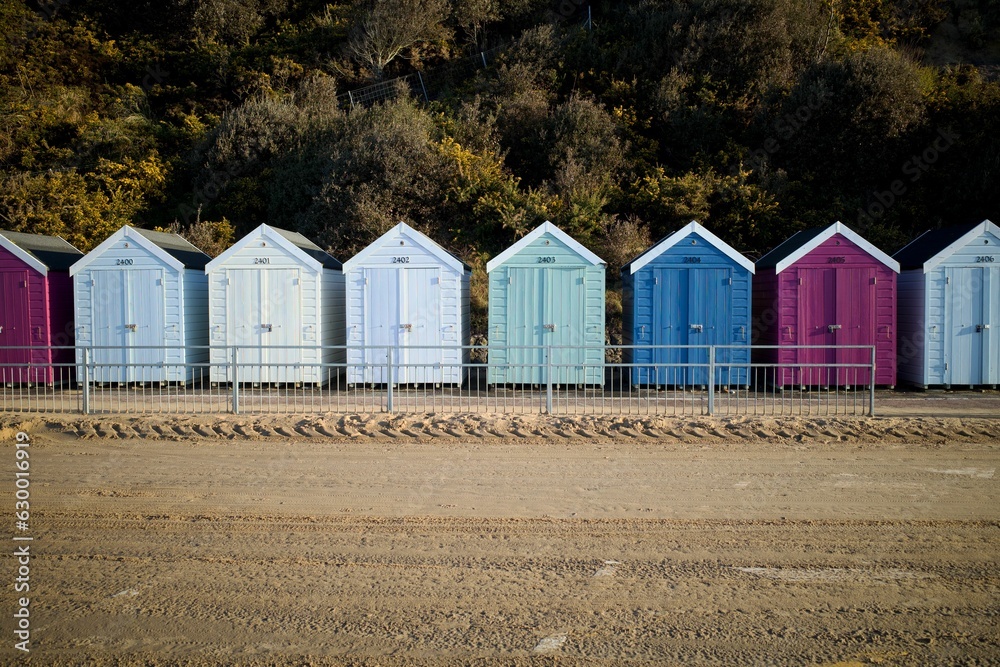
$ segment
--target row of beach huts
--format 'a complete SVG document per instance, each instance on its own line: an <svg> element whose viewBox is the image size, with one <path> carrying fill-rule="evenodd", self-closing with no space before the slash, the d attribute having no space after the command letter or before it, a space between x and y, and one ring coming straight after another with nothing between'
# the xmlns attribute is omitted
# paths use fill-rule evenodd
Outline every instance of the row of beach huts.
<svg viewBox="0 0 1000 667"><path fill-rule="evenodd" d="M190 382L195 367L209 363L212 382L229 382L230 349L240 347L241 381L323 383L322 364L346 364L349 383L461 383L470 343L470 267L428 237L402 222L343 265L304 236L263 224L213 260L178 235L124 227L85 255L57 237L0 231L0 369L17 369L19 381L52 384L58 365L80 363L71 346L85 348L106 382ZM1000 228L989 222L929 231L891 257L840 222L796 234L753 263L695 221L654 245L622 268L625 354L634 384L677 384L668 375L672 366L686 368L685 384L706 384L708 346L718 346L726 384L747 384L752 343L754 361L781 365L777 384L866 384L874 345L877 385L968 386L1000 384L1000 317ZM603 385L605 330L605 262L548 221L489 261L489 383L539 384L549 363L565 384Z"/></svg>

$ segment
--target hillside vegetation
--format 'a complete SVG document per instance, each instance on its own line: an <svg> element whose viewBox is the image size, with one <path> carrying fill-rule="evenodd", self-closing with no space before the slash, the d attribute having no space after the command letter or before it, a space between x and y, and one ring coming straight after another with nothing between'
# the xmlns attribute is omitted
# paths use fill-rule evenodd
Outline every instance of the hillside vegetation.
<svg viewBox="0 0 1000 667"><path fill-rule="evenodd" d="M753 258L800 229L841 219L890 252L929 227L1000 216L1000 89L996 80L1000 7L991 0L647 0L590 4L571 0L371 0L334 4L308 0L136 0L126 6L110 0L0 1L0 227L60 235L87 251L123 224L178 229L211 254L262 222L300 231L345 260L402 219L432 235L475 267L548 218L607 259L611 270L661 236L694 218ZM403 85L383 103L352 108L337 95L416 71L435 72L502 44L487 68L472 68L426 100ZM485 294L479 270L475 308L481 317Z"/></svg>

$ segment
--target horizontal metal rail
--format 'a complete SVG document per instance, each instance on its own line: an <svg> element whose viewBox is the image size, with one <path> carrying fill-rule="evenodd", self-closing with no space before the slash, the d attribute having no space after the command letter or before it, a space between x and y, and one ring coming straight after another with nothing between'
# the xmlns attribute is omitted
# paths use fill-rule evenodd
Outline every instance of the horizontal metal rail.
<svg viewBox="0 0 1000 667"><path fill-rule="evenodd" d="M111 414L168 414L455 413L533 414L612 416L755 415L874 415L875 354L872 346L604 346L600 347L546 346L485 346L298 346L80 347L74 348L0 347L0 412ZM786 363L761 360L779 349L824 352L843 360Z"/></svg>

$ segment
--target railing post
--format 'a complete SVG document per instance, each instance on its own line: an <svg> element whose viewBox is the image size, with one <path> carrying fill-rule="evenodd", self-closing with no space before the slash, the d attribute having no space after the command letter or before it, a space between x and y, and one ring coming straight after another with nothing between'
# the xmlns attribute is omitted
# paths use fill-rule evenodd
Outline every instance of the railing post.
<svg viewBox="0 0 1000 667"><path fill-rule="evenodd" d="M546 347L546 413L550 415L553 413L552 377L552 346L550 345Z"/></svg>
<svg viewBox="0 0 1000 667"><path fill-rule="evenodd" d="M238 366L238 347L234 346L232 350L231 362L232 370L232 411L235 415L240 413L239 404L239 389Z"/></svg>
<svg viewBox="0 0 1000 667"><path fill-rule="evenodd" d="M84 347L82 351L82 362L82 411L84 415L90 415L90 348Z"/></svg>
<svg viewBox="0 0 1000 667"><path fill-rule="evenodd" d="M709 417L714 415L715 409L715 345L709 347L708 354L708 370L707 393L707 409Z"/></svg>
<svg viewBox="0 0 1000 667"><path fill-rule="evenodd" d="M387 373L386 377L387 391L387 412L391 413L394 411L393 378L393 347L387 347Z"/></svg>
<svg viewBox="0 0 1000 667"><path fill-rule="evenodd" d="M871 347L870 374L869 401L869 417L875 417L875 394L876 372L876 347Z"/></svg>

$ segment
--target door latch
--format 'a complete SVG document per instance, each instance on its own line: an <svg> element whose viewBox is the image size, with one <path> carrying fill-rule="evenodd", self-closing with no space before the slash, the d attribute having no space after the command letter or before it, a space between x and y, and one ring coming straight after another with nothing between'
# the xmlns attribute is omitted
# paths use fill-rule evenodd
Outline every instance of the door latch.
<svg viewBox="0 0 1000 667"><path fill-rule="evenodd" d="M981 333L985 331L990 329L990 325L988 324L978 324L980 325L976 325L976 331L977 333Z"/></svg>
<svg viewBox="0 0 1000 667"><path fill-rule="evenodd" d="M271 324L260 324L262 332L266 332L269 333L273 331L273 325Z"/></svg>
<svg viewBox="0 0 1000 667"><path fill-rule="evenodd" d="M126 323L125 328L131 332L136 332L137 328L137 324L127 324Z"/></svg>
<svg viewBox="0 0 1000 667"><path fill-rule="evenodd" d="M546 330L554 332L556 329L556 325L554 324L546 324L542 327Z"/></svg>
<svg viewBox="0 0 1000 667"><path fill-rule="evenodd" d="M842 329L842 325L838 324L830 324L832 325L828 325L828 332L832 333L833 332Z"/></svg>
<svg viewBox="0 0 1000 667"><path fill-rule="evenodd" d="M401 329L407 332L412 332L413 325L411 324L401 324Z"/></svg>
<svg viewBox="0 0 1000 667"><path fill-rule="evenodd" d="M701 324L691 324L690 327L693 331L700 332L704 331L704 326Z"/></svg>

